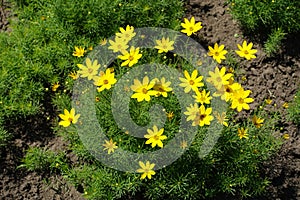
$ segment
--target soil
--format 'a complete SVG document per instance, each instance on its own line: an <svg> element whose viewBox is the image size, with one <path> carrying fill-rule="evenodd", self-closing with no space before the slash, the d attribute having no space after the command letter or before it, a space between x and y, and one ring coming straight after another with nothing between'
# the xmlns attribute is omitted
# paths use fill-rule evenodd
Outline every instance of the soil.
<svg viewBox="0 0 300 200"><path fill-rule="evenodd" d="M262 176L268 177L271 182L266 195L255 199L260 200L266 199L279 200L287 200L300 199L300 136L299 132L300 128L294 124L286 120L286 110L281 106L285 102L289 102L293 99L300 84L300 45L299 34L289 36L285 39L282 49L273 57L268 58L263 52L262 44L253 37L244 35L242 29L229 13L228 8L225 4L225 0L190 0L186 5L186 18L194 16L197 21L201 21L203 27L193 38L195 39L207 49L208 45L212 46L215 42L224 44L227 49L235 50L238 43L241 44L244 39L254 42L254 48L258 49L257 58L250 62L243 61L241 68L238 72L238 78L244 87L253 91L252 95L255 99L255 103L251 104L251 108L255 108L267 98L271 98L274 103L265 109L270 109L276 104L278 109L281 113L282 117L281 121L283 129L279 134L287 133L291 136L283 145L280 151L270 161L266 162L262 168ZM35 146L44 147L56 151L64 151L71 155L67 148L67 143L57 136L51 130L51 121L47 120L45 113L55 113L51 105L45 105L45 110L41 112L41 116L29 117L25 119L12 120L6 123L7 130L13 133L13 138L5 148L0 148L0 199L10 199L15 200L22 199L73 199L71 200L83 199L80 192L66 182L59 174L52 172L30 172L22 168L18 168L25 153L29 146ZM8 19L10 15L10 8L7 2L0 1L0 31L7 31L9 27L8 24ZM222 198L225 199L237 199L233 198ZM241 77L245 76L246 80Z"/></svg>

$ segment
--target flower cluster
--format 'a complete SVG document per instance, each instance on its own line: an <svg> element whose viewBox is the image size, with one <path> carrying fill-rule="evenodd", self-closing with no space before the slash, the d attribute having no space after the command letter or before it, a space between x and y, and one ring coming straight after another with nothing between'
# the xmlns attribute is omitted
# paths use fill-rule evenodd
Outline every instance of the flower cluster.
<svg viewBox="0 0 300 200"><path fill-rule="evenodd" d="M217 89L212 95L204 83L204 77L196 70L190 71L184 70L183 77L179 77L180 82L178 86L183 88L184 93L192 93L195 102L188 107L184 113L187 117L186 120L191 122L192 126L209 126L214 118L219 123L228 127L228 120L225 112L220 113L211 109L210 105L213 97L219 98L231 104L231 108L235 109L239 112L243 110L250 110L249 103L255 101L249 97L251 90L246 90L238 83L234 81L234 76L233 72L228 70L224 67L220 67L216 66L214 71L210 71L206 81ZM97 88L98 92L111 89L117 82L114 68L108 68L104 69L105 64L100 62L96 59L86 58L85 64L77 64L78 68L78 72L72 72L69 76L73 79L84 78L92 82ZM134 27L127 25L126 28L119 28L120 32L116 33L113 39L108 41L108 50L116 54L120 62L120 67L132 67L138 63L143 56L139 47L132 46L130 41L135 37ZM131 98L135 101L140 102L144 101L148 102L154 98L161 97L168 98L168 93L172 91L171 82L165 77L150 77L150 75L139 78L135 78L128 87L127 91L133 91ZM153 148L157 147L161 148L165 147L163 142L168 138L164 133L165 129L154 125L151 129L147 129L147 133L144 134L145 144L149 145ZM176 40L164 36L164 37L152 39L158 54L166 53L173 50ZM225 46L216 43L213 47L209 46L208 56L210 56L219 63L226 59L227 50L225 50ZM190 36L203 28L200 21L196 23L194 16L190 20L186 19L180 25L184 28L181 32ZM251 61L255 56L256 50L252 49L253 44L244 41L242 46L238 44L238 50L236 52L239 56ZM75 110L73 107L70 112L64 109L64 114L58 115L62 120L59 124L65 127L77 123L80 114L75 115ZM144 162L138 161L140 168L135 171L142 174L140 179L150 178L155 174L154 168L155 164L148 161ZM112 155L118 147L116 142L112 139L104 141L103 150ZM82 57L86 51L83 47L75 47L74 56L78 57ZM259 129L264 121L255 115L252 120L254 125ZM238 128L238 137L243 138L248 138L247 129L242 128ZM180 147L183 149L187 148L187 141L182 141ZM174 116L174 113L170 112L167 116L170 121ZM52 87L54 91L59 87L58 83ZM106 45L107 41L103 40L101 43L102 46Z"/></svg>
<svg viewBox="0 0 300 200"><path fill-rule="evenodd" d="M170 88L171 82L166 82L166 80L163 76L160 80L157 78L156 78L150 81L148 76L145 76L142 81L142 83L140 80L136 79L134 79L134 83L131 87L131 88L134 92L134 94L130 97L136 99L137 99L138 102L140 102L144 100L146 101L150 101L151 97L152 96L156 97L160 96L167 97L167 92L173 91L172 90L171 86Z"/></svg>

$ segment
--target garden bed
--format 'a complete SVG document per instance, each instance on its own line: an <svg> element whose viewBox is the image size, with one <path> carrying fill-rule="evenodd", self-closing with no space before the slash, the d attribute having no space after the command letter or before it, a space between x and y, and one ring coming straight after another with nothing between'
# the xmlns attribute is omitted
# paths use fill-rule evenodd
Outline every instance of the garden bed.
<svg viewBox="0 0 300 200"><path fill-rule="evenodd" d="M279 137L288 132L289 138L284 143L278 153L269 161L264 163L261 167L261 175L269 178L271 183L267 190L267 195L255 199L282 199L295 200L300 197L300 141L299 126L291 122L287 118L287 109L283 107L284 103L293 101L300 84L300 42L299 35L290 35L284 40L283 45L279 52L273 57L267 57L263 50L259 37L254 43L254 47L258 50L257 54L257 58L250 62L243 61L239 70L237 80L245 86L245 89L250 89L255 102L249 106L253 109L258 106L267 99L272 99L272 103L264 108L269 111L276 110L280 112L280 123L282 127L278 133ZM57 112L50 103L43 102L45 107L39 116L30 116L18 121L12 120L7 121L4 125L9 132L13 133L13 138L6 147L0 147L1 153L0 180L0 196L4 199L82 199L81 195L85 191L80 187L75 187L69 184L59 173L54 171L30 172L23 168L18 168L22 163L22 159L29 146L42 147L55 151L63 151L67 152L67 158L70 164L77 162L77 157L67 148L68 144L58 136L54 134L51 128L53 121L50 119L55 118ZM206 0L191 0L186 5L185 17L188 18L194 16L197 21L201 21L203 28L193 38L197 40L206 49L215 43L219 43L223 44L230 49L237 49L236 44L241 44L248 36L244 34L237 21L233 19L229 12L229 7L224 1ZM0 10L0 15L2 18L0 26L2 31L7 31L7 20L8 4L4 3ZM241 112L239 116L247 116L247 112ZM131 199L140 199L139 194ZM227 197L226 199L236 199L239 197Z"/></svg>

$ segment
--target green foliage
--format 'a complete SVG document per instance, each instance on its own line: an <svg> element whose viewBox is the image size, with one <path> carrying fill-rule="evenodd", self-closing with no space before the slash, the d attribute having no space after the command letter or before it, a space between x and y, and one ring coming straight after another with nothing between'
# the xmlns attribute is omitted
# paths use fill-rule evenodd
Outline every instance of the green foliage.
<svg viewBox="0 0 300 200"><path fill-rule="evenodd" d="M59 169L66 169L67 165L66 167L65 157L64 153L58 153L58 154L52 151L43 149L38 147L30 147L27 151L25 156L22 160L23 164L22 164L18 167L24 167L28 169L30 171L45 171Z"/></svg>
<svg viewBox="0 0 300 200"><path fill-rule="evenodd" d="M11 139L12 135L5 130L0 126L0 147L3 146L5 146L10 139Z"/></svg>
<svg viewBox="0 0 300 200"><path fill-rule="evenodd" d="M268 36L265 45L266 54L271 55L279 50L280 44L283 39L285 34L294 33L300 31L300 1L290 0L228 0L228 1L232 15L238 20L245 29L247 31L251 33L251 35L255 34L256 35L262 34L262 37Z"/></svg>
<svg viewBox="0 0 300 200"><path fill-rule="evenodd" d="M268 56L270 56L277 52L278 52L279 49L281 45L281 43L284 38L286 34L283 31L282 33L282 29L279 28L274 30L273 31L269 36L269 37L265 43L264 45L264 49Z"/></svg>
<svg viewBox="0 0 300 200"><path fill-rule="evenodd" d="M290 120L297 124L298 125L300 125L300 91L299 89L295 96L295 98L292 103L289 104L288 111L288 116L289 120Z"/></svg>
<svg viewBox="0 0 300 200"><path fill-rule="evenodd" d="M300 10L299 12L300 3L299 1L291 0L237 0L229 0L230 6L231 11L234 17L238 19L245 28L252 31L262 30L273 30L278 28L282 28L282 31L287 33L296 32L300 30Z"/></svg>
<svg viewBox="0 0 300 200"><path fill-rule="evenodd" d="M12 33L0 33L0 54L1 58L0 65L0 106L1 116L9 117L13 117L21 115L29 115L37 113L42 105L45 93L45 87L51 91L51 85L57 82L63 83L69 72L75 69L77 63L81 63L83 59L72 57L74 46L82 46L86 48L98 45L100 40L110 36L118 31L119 27L123 27L129 24L136 27L151 26L157 26L178 29L180 22L177 20L183 15L182 2L177 0L167 1L130 1L132 2L103 0L93 1L64 1L60 0L52 1L46 0L42 1L26 0L19 0L15 2L22 8L15 10L19 20L11 22ZM59 90L64 87L69 89L68 85L62 85ZM163 12L157 12L157 10L163 10Z"/></svg>

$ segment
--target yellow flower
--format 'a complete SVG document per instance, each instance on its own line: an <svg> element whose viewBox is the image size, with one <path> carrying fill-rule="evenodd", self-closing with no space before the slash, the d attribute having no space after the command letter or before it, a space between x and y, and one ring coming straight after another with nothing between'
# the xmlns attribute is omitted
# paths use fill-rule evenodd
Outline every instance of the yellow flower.
<svg viewBox="0 0 300 200"><path fill-rule="evenodd" d="M70 112L68 110L64 109L64 114L59 114L59 117L63 120L59 122L59 125L61 125L65 127L66 127L70 126L71 123L76 124L78 120L78 119L80 116L80 114L75 115L75 110L73 107Z"/></svg>
<svg viewBox="0 0 300 200"><path fill-rule="evenodd" d="M287 102L286 102L281 106L286 109L289 107L289 106Z"/></svg>
<svg viewBox="0 0 300 200"><path fill-rule="evenodd" d="M170 120L174 117L174 113L173 112L169 112L167 113L166 113L168 120Z"/></svg>
<svg viewBox="0 0 300 200"><path fill-rule="evenodd" d="M188 146L187 141L183 140L182 142L181 140L180 146L182 149L186 149Z"/></svg>
<svg viewBox="0 0 300 200"><path fill-rule="evenodd" d="M229 82L233 75L232 73L227 73L226 75L226 68L224 67L221 68L221 70L217 67L215 67L215 72L209 71L209 73L210 77L207 78L207 82L208 82L215 86L218 90L222 88L223 86L228 85L229 85L230 82Z"/></svg>
<svg viewBox="0 0 300 200"><path fill-rule="evenodd" d="M190 36L198 31L202 28L201 23L202 22L195 23L195 19L193 16L190 21L186 18L184 18L184 23L181 23L181 26L185 29L181 30L182 33L186 33L188 37L189 36Z"/></svg>
<svg viewBox="0 0 300 200"><path fill-rule="evenodd" d="M85 52L86 52L85 49L80 46L80 47L75 46L75 50L72 55L78 57L83 57Z"/></svg>
<svg viewBox="0 0 300 200"><path fill-rule="evenodd" d="M241 87L239 90L235 91L233 95L232 96L232 103L231 108L233 109L237 109L238 113L239 112L243 109L248 110L251 108L249 107L251 106L247 105L255 100L247 97L249 96L251 92L250 90L246 90L246 91Z"/></svg>
<svg viewBox="0 0 300 200"><path fill-rule="evenodd" d="M258 117L255 115L254 115L252 119L253 124L258 128L259 128L263 125L264 119L262 119Z"/></svg>
<svg viewBox="0 0 300 200"><path fill-rule="evenodd" d="M128 46L126 41L124 41L124 39L117 37L115 37L115 41L111 40L109 40L110 46L107 48L113 50L113 52L121 52L126 51L126 49L130 46Z"/></svg>
<svg viewBox="0 0 300 200"><path fill-rule="evenodd" d="M256 56L254 55L257 51L258 50L252 49L253 45L253 44L251 41L247 46L247 42L245 41L244 40L242 46L239 44L237 44L237 45L239 49L240 50L236 50L236 52L240 57L245 58L248 60L250 60L254 58L256 58Z"/></svg>
<svg viewBox="0 0 300 200"><path fill-rule="evenodd" d="M59 82L57 82L53 84L52 87L52 91L54 91L55 92L60 85Z"/></svg>
<svg viewBox="0 0 300 200"><path fill-rule="evenodd" d="M105 140L105 144L102 145L105 147L103 150L107 150L108 152L109 155L112 151L112 154L116 148L117 150L118 146L115 144L117 143L112 141L114 140L110 139L110 141Z"/></svg>
<svg viewBox="0 0 300 200"><path fill-rule="evenodd" d="M105 38L100 41L100 45L103 46L107 44L107 39Z"/></svg>
<svg viewBox="0 0 300 200"><path fill-rule="evenodd" d="M122 33L116 33L116 36L123 39L127 44L136 34L134 31L134 27L132 26L127 25L126 28L127 29L125 29L121 27L120 28L120 32Z"/></svg>
<svg viewBox="0 0 300 200"><path fill-rule="evenodd" d="M169 51L174 50L173 43L174 45L174 41L170 41L168 36L168 38L163 37L162 40L156 40L157 47L156 45L154 48L158 49L158 53L162 53L165 52L167 53Z"/></svg>
<svg viewBox="0 0 300 200"><path fill-rule="evenodd" d="M220 115L220 113L215 111L214 114L215 118L216 116L217 121L219 124L223 124L224 126L228 127L228 123L225 121L229 121L228 120L226 117L226 113L224 112L223 111Z"/></svg>
<svg viewBox="0 0 300 200"><path fill-rule="evenodd" d="M268 98L268 99L265 100L266 103L270 105L272 102L272 100Z"/></svg>
<svg viewBox="0 0 300 200"><path fill-rule="evenodd" d="M119 55L118 58L122 59L120 60L125 60L121 65L121 66L125 66L128 65L130 67L137 63L138 61L142 56L142 54L139 54L139 48L136 48L136 50L133 46L131 47L129 52L125 50L126 51L122 51L122 54L124 55Z"/></svg>
<svg viewBox="0 0 300 200"><path fill-rule="evenodd" d="M211 116L212 110L212 108L207 108L206 110L204 105L202 105L201 104L200 109L196 103L194 105L190 105L190 107L187 107L187 110L189 110L183 113L188 116L187 121L193 120L192 126L193 126L200 125L198 126L210 125L210 123L214 118L215 117Z"/></svg>
<svg viewBox="0 0 300 200"><path fill-rule="evenodd" d="M157 79L157 78L152 81L155 81L155 85L153 86L153 90L157 92L156 96L158 96L162 95L163 97L167 97L167 92L173 91L172 90L172 88L168 86L172 85L171 84L171 82L166 82L165 78L163 77L162 76L161 80Z"/></svg>
<svg viewBox="0 0 300 200"><path fill-rule="evenodd" d="M187 119L187 121L193 121L192 126L196 126L197 125L195 121L196 118L199 114L199 108L197 103L193 104L195 105L190 104L190 107L187 107L187 111L183 113L188 116Z"/></svg>
<svg viewBox="0 0 300 200"><path fill-rule="evenodd" d="M153 132L151 129L147 129L148 134L144 135L144 137L148 139L145 143L146 144L151 144L152 149L153 148L157 145L159 147L163 148L163 145L162 140L168 139L167 138L167 136L163 135L162 135L164 131L164 128L161 128L159 131L156 125L153 126Z"/></svg>
<svg viewBox="0 0 300 200"><path fill-rule="evenodd" d="M199 126L210 125L210 123L214 118L215 117L211 116L212 110L212 108L207 108L206 110L204 105L201 105L199 110L199 114L197 115L195 119L195 124L196 122Z"/></svg>
<svg viewBox="0 0 300 200"><path fill-rule="evenodd" d="M149 179L151 179L151 176L154 175L155 175L155 171L153 169L155 165L154 163L150 164L150 163L148 160L145 164L141 161L139 161L139 166L142 168L137 169L138 174L139 173L144 173L142 174L140 179L145 179L147 177Z"/></svg>
<svg viewBox="0 0 300 200"><path fill-rule="evenodd" d="M290 138L289 134L285 133L285 135L284 133L282 137L284 138L282 139L288 140Z"/></svg>
<svg viewBox="0 0 300 200"><path fill-rule="evenodd" d="M249 130L242 128L238 128L238 135L240 138L240 139L244 138L248 139L248 136L247 131Z"/></svg>
<svg viewBox="0 0 300 200"><path fill-rule="evenodd" d="M196 102L203 104L210 104L210 100L213 98L210 96L210 92L208 91L207 93L206 90L201 90L203 91L196 91L196 95L193 95L193 96L196 100Z"/></svg>
<svg viewBox="0 0 300 200"><path fill-rule="evenodd" d="M105 73L103 72L101 73L100 71L100 76L95 78L94 79L94 85L98 86L97 91L100 92L104 90L105 89L109 90L112 86L114 84L117 82L117 79L115 79L114 74L113 72L112 74L110 69L106 69Z"/></svg>
<svg viewBox="0 0 300 200"><path fill-rule="evenodd" d="M196 91L198 90L198 87L200 87L204 86L203 82L200 81L203 79L203 76L196 77L198 76L198 71L196 70L194 70L190 76L188 72L185 70L184 72L185 78L179 78L182 83L181 83L178 85L185 88L184 91L186 93L190 92L191 90Z"/></svg>
<svg viewBox="0 0 300 200"><path fill-rule="evenodd" d="M233 94L241 88L241 85L238 83L231 83L231 82L230 80L230 84L223 86L217 91L212 95L215 97L216 97L220 96L222 100L225 100L227 102L232 99Z"/></svg>
<svg viewBox="0 0 300 200"><path fill-rule="evenodd" d="M70 72L69 76L74 80L78 79L79 78L79 74L76 73L78 72L72 71L74 72Z"/></svg>
<svg viewBox="0 0 300 200"><path fill-rule="evenodd" d="M152 95L153 96L157 94L157 92L152 90L151 90L155 84L155 82L153 81L150 82L148 76L144 76L142 84L138 79L134 79L134 85L131 86L131 88L135 93L130 97L132 98L136 98L138 102L140 102L144 100L146 101L150 101Z"/></svg>
<svg viewBox="0 0 300 200"><path fill-rule="evenodd" d="M225 60L226 59L225 54L227 54L227 50L224 50L224 45L217 46L219 45L216 43L215 42L214 47L213 49L211 46L208 46L209 50L208 55L213 57L213 59L214 59L218 62L216 63L221 63L221 60Z"/></svg>
<svg viewBox="0 0 300 200"><path fill-rule="evenodd" d="M86 66L82 64L77 64L77 66L78 66L80 70L79 69L78 74L80 74L82 78L87 77L89 81L90 80L91 80L95 78L98 72L99 67L100 69L100 63L99 65L97 60L94 60L93 64L92 62L89 57L88 59L87 57L86 62Z"/></svg>

